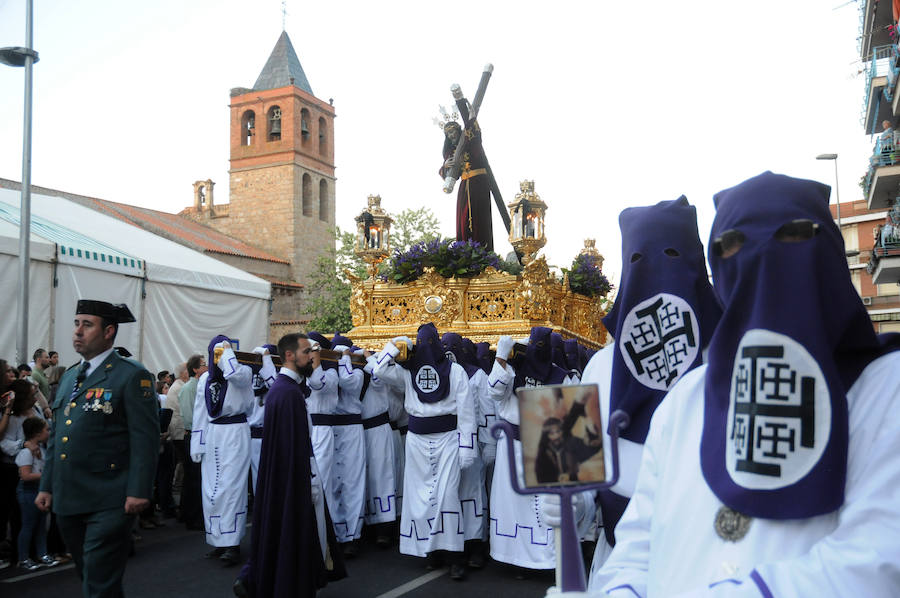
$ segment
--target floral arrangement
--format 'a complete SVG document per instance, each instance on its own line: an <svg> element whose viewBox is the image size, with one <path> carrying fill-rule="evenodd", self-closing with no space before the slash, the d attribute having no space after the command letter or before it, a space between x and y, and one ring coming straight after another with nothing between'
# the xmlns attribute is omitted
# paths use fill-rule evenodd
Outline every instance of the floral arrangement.
<svg viewBox="0 0 900 598"><path fill-rule="evenodd" d="M473 277L482 273L488 266L498 270L514 273L515 265L511 265L502 260L498 255L488 250L476 241L460 241L436 238L432 240L415 243L406 252L396 251L393 255L383 276L392 282L403 284L414 281L422 275L426 267L432 267L443 278L461 277Z"/></svg>
<svg viewBox="0 0 900 598"><path fill-rule="evenodd" d="M568 274L569 286L573 292L589 297L604 296L611 290L612 286L606 276L602 273L599 256L583 253L576 256L570 270L563 270Z"/></svg>

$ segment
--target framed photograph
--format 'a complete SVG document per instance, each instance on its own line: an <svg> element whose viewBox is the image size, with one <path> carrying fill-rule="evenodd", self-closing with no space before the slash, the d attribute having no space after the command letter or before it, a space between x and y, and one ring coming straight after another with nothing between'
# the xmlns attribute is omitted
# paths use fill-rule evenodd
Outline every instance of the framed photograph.
<svg viewBox="0 0 900 598"><path fill-rule="evenodd" d="M526 387L516 389L520 416L520 435L526 487L573 485L606 481L605 476L602 437L604 430L599 407L599 397L597 384Z"/></svg>

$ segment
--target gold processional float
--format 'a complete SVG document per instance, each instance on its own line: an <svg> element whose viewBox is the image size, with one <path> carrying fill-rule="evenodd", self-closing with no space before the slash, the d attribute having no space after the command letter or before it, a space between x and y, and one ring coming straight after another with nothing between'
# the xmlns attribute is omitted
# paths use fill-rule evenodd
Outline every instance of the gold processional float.
<svg viewBox="0 0 900 598"><path fill-rule="evenodd" d="M353 327L348 334L358 346L379 350L388 339L403 335L415 338L417 329L422 323L433 322L440 333L455 332L476 342L487 341L494 347L500 336L527 337L534 326L545 326L588 347L597 349L606 344L607 332L601 320L605 314L605 296L588 297L574 292L569 288L568 274L561 279L552 275L544 256L536 256L546 243L544 218L547 206L535 192L533 181L523 181L514 201L508 204L511 220L509 242L522 258L523 270L518 276L489 267L479 275L469 278L457 277L445 278L429 267L414 282L399 284L377 278L378 265L390 254L390 215L382 209L380 196L370 194L367 207L357 218L357 236L355 253L368 264L368 278L362 279L347 271L352 287L350 305ZM580 253L594 256L601 265L603 258L595 248L595 240L587 239Z"/></svg>

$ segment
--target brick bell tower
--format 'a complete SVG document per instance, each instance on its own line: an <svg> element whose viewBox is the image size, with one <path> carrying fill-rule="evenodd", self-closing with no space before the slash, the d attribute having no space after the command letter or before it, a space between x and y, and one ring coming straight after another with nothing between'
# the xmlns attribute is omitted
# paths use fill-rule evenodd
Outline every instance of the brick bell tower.
<svg viewBox="0 0 900 598"><path fill-rule="evenodd" d="M230 195L226 218L212 218L208 223L213 227L289 261L294 280L304 283L314 268L317 255L334 245L329 230L335 223L334 109L331 104L315 97L287 33L283 31L252 89L232 88L230 107Z"/></svg>

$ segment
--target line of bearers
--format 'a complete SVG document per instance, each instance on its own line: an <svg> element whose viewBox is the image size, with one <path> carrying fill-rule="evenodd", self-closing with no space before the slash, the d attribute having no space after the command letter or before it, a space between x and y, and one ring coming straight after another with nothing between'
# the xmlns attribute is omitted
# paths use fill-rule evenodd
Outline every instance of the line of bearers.
<svg viewBox="0 0 900 598"><path fill-rule="evenodd" d="M619 409L631 419L619 442L622 476L615 488L575 500L579 537L600 535L588 586L595 595L620 597L691 596L896 596L900 587L900 483L898 337L877 335L848 275L841 237L828 208L829 188L818 183L766 173L716 195L717 212L708 247L715 289L709 281L694 208L683 198L621 213L623 272L615 305L604 321L615 341L588 361L567 361L565 348L555 351L550 329L533 328L525 354L513 356L513 338L500 338L493 360L463 338L439 335L432 323L421 326L415 342L398 336L355 368L350 338L295 334L278 341L284 365L265 398L251 557L234 589L240 595L312 595L326 580L344 575L343 556L353 556L363 523L376 526L380 544L391 543L390 527L399 512L400 552L425 558L429 568L446 561L455 580L483 562L483 541L489 538L491 558L525 568L554 568L553 526L559 515L537 495L517 495L510 490L506 443L494 444L488 432L492 417L520 424L515 388L570 383L578 379L599 385L602 421ZM263 406L252 390L253 368L239 365L225 338L210 343L210 377L198 399L209 411L208 423L192 435L192 453L203 460L208 537L215 547L236 547L244 528L245 498L228 496L230 467L245 475L250 463L249 404ZM603 443L605 459L611 455L607 430L586 429L587 443ZM322 365L314 344L341 353L333 368ZM568 474L562 459L555 460L559 477ZM402 343L415 349L399 362ZM232 439L220 428L241 428Z"/></svg>

